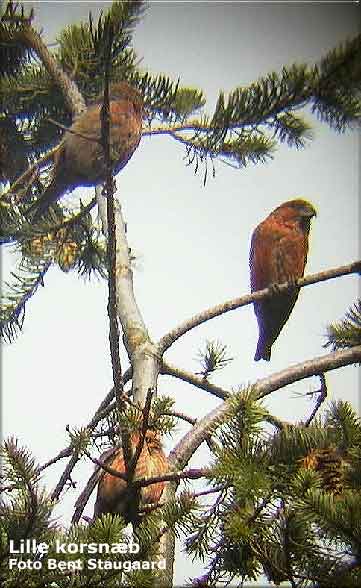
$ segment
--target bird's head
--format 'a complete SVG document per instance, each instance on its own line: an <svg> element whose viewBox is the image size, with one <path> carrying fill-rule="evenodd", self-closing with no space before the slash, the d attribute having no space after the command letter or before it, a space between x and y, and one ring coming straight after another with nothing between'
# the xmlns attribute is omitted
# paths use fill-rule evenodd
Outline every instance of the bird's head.
<svg viewBox="0 0 361 588"><path fill-rule="evenodd" d="M111 101L124 100L128 101L132 103L136 110L142 112L144 104L142 95L137 89L124 80L120 82L112 83L109 87L109 98ZM101 92L96 99L95 103L99 104L103 103L104 96L104 92Z"/></svg>
<svg viewBox="0 0 361 588"><path fill-rule="evenodd" d="M143 113L144 105L143 98L139 91L135 87L131 86L128 82L123 81L111 85L109 91L110 96L110 100L126 100L132 103L134 108L136 112L142 115Z"/></svg>
<svg viewBox="0 0 361 588"><path fill-rule="evenodd" d="M148 430L145 437L145 441L148 447L150 452L154 451L158 451L162 449L161 441L159 432L151 431L153 430Z"/></svg>
<svg viewBox="0 0 361 588"><path fill-rule="evenodd" d="M285 223L297 223L303 231L308 234L310 229L310 225L311 219L317 215L315 208L311 203L303 199L295 199L286 202L277 207L273 213Z"/></svg>
<svg viewBox="0 0 361 588"><path fill-rule="evenodd" d="M144 444L151 454L153 450L154 451L158 451L162 449L161 441L159 432L156 432L152 430L148 429L146 432L144 439ZM140 436L138 432L131 434L132 443L134 447L138 445L140 438Z"/></svg>

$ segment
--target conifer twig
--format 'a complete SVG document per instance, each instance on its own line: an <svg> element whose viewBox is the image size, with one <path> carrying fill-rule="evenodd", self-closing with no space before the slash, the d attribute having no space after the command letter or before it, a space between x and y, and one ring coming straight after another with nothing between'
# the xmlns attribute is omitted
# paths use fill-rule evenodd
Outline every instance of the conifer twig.
<svg viewBox="0 0 361 588"><path fill-rule="evenodd" d="M87 135L78 131L74 130L73 129L62 124L50 117L47 117L45 120L57 127L68 133L72 134L79 137L92 142L95 143L103 144L102 139L98 139L93 135Z"/></svg>

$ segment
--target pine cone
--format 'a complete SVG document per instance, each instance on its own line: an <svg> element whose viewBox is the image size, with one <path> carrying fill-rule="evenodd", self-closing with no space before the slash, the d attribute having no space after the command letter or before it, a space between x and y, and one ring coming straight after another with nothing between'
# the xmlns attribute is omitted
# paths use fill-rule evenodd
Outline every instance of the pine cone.
<svg viewBox="0 0 361 588"><path fill-rule="evenodd" d="M323 449L317 449L313 450L304 458L300 460L302 467L318 472L321 476L323 489L326 491L338 496L342 494L343 490L344 470L347 462L336 448L330 446L330 447Z"/></svg>

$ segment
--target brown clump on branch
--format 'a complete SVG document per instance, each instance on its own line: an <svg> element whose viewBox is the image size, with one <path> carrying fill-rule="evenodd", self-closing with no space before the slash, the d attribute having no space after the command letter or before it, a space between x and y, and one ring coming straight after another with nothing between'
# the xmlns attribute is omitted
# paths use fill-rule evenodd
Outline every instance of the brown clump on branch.
<svg viewBox="0 0 361 588"><path fill-rule="evenodd" d="M99 99L77 118L65 133L60 148L54 155L54 168L51 182L39 199L28 209L27 214L33 215L33 220L39 219L46 211L48 207L60 198L66 191L70 191L79 186L94 186L105 180L105 172L103 148L101 144L101 96ZM117 174L127 163L138 146L141 138L143 106L142 98L138 91L126 82L120 82L110 87L110 154L113 174Z"/></svg>
<svg viewBox="0 0 361 588"><path fill-rule="evenodd" d="M110 460L106 461L107 451L104 455L106 465L124 475L124 479L114 476L105 470L98 484L98 491L94 511L94 519L106 513L122 515L126 523L138 523L145 512L158 504L166 484L163 480L144 486L135 486L132 481L162 476L168 472L168 462L161 445L158 433L148 430L145 435L144 443L137 461L131 481L127 480L126 466L122 448L118 449L115 454L112 452ZM140 441L140 433L132 433L131 438L131 444L133 456Z"/></svg>
<svg viewBox="0 0 361 588"><path fill-rule="evenodd" d="M323 449L317 449L313 450L305 457L300 460L300 462L303 468L315 471L320 475L322 482L322 489L336 496L340 496L343 492L344 488L344 479L345 467L347 467L347 461L340 451L333 447L328 447Z"/></svg>

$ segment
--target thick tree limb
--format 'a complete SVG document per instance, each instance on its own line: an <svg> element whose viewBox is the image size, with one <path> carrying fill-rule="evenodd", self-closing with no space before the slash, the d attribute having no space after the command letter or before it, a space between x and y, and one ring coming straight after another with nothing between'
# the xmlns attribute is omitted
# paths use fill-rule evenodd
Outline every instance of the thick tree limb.
<svg viewBox="0 0 361 588"><path fill-rule="evenodd" d="M35 52L54 81L61 89L68 107L72 114L73 118L77 116L86 109L86 104L77 86L56 62L56 61L44 43L40 35L31 27L27 27L16 33L19 41L25 44Z"/></svg>
<svg viewBox="0 0 361 588"><path fill-rule="evenodd" d="M133 275L126 234L126 226L122 214L120 203L115 199L114 204L116 235L116 285L117 313L123 329L123 341L127 350L132 366L133 374L132 386L133 400L143 406L149 389L156 389L159 370L159 359L156 347L151 341L135 298L133 287ZM107 237L107 222L105 212L105 203L99 189L97 189L97 200L104 233Z"/></svg>

